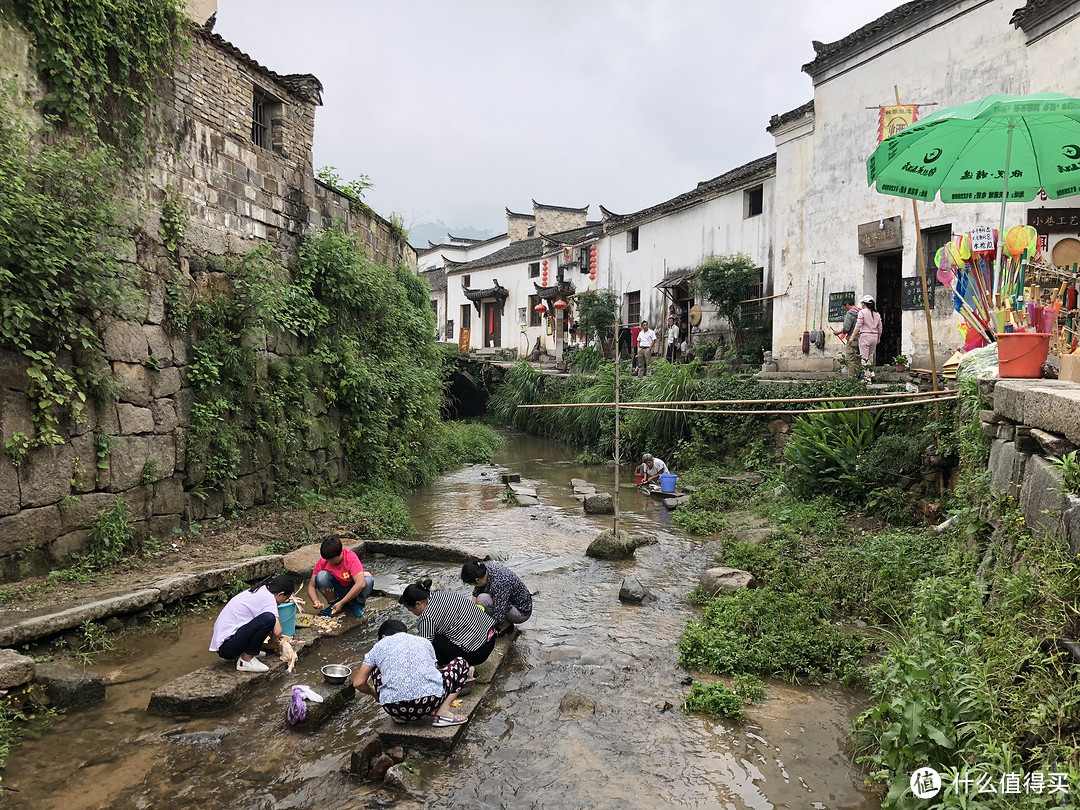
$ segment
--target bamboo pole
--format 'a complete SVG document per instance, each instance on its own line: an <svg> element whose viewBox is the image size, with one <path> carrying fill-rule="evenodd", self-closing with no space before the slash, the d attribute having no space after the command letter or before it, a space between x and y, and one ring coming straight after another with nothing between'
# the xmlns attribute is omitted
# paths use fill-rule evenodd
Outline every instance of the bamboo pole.
<svg viewBox="0 0 1080 810"><path fill-rule="evenodd" d="M923 299L923 307L927 331L931 364L931 374L932 388L935 393L939 391L936 358L932 326L932 320L929 307L925 257L921 237L921 229L916 200L912 199L913 214L916 231L916 256L919 269ZM900 105L898 86L894 85L894 92L897 106ZM940 422L940 406L935 405L935 418Z"/></svg>
<svg viewBox="0 0 1080 810"><path fill-rule="evenodd" d="M823 413L836 413L875 410L928 404L952 401L958 399L958 394L944 394L937 399L933 400L882 403L869 405L824 409L775 410L771 409L759 410L725 410L674 408L665 408L652 406L634 405L623 405L622 407L629 410L656 411L666 413L732 415L789 415Z"/></svg>
<svg viewBox="0 0 1080 810"><path fill-rule="evenodd" d="M779 403L792 404L802 404L890 399L917 399L937 396L948 392L921 392L913 393L903 392L888 394L866 395L857 395L838 397L794 398L739 400L690 400L630 403L636 405L725 405ZM556 403L521 405L516 407L535 409L569 407L615 407L615 402L607 403ZM626 408L631 404L622 404L621 407Z"/></svg>
<svg viewBox="0 0 1080 810"><path fill-rule="evenodd" d="M613 529L616 540L619 536L620 524L620 468L621 464L620 447L620 409L619 405L621 380L620 369L621 364L619 346L620 314L617 310L615 318L615 413L615 433L614 438L615 460L615 482L613 500Z"/></svg>

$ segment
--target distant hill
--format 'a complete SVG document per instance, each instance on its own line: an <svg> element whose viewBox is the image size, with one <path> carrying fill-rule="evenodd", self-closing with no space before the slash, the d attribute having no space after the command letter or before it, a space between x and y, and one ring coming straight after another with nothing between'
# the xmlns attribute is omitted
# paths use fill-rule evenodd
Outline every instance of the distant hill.
<svg viewBox="0 0 1080 810"><path fill-rule="evenodd" d="M417 223L408 228L409 243L417 248L426 248L429 242L438 243L448 232L457 237L484 239L497 235L495 231L466 226L447 226L443 221L439 220L434 222Z"/></svg>

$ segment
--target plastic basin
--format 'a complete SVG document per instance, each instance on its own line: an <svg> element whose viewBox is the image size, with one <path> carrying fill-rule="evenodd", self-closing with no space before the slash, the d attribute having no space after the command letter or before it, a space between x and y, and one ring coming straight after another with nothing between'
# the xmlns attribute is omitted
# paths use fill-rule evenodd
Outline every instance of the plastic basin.
<svg viewBox="0 0 1080 810"><path fill-rule="evenodd" d="M1031 378L1038 379L1043 377L1042 367L1047 361L1051 335L1045 333L1022 332L996 334L998 346L998 369L1000 378Z"/></svg>

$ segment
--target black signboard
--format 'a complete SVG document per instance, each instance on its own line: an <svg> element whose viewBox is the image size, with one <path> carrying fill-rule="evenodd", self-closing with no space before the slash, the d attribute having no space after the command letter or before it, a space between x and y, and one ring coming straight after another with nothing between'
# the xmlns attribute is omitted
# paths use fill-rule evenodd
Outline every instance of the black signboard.
<svg viewBox="0 0 1080 810"><path fill-rule="evenodd" d="M923 310L922 282L920 276L901 278L901 310ZM928 284L929 308L933 310L935 303L935 287L928 279Z"/></svg>
<svg viewBox="0 0 1080 810"><path fill-rule="evenodd" d="M843 292L833 292L829 294L829 299L828 322L842 322L845 312L843 305L843 301L847 299L855 300L855 291L845 291Z"/></svg>

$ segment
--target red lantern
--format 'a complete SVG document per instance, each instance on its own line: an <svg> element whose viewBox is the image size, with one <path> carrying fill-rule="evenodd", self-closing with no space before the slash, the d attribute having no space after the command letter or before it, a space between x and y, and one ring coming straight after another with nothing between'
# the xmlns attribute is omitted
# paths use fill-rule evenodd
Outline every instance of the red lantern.
<svg viewBox="0 0 1080 810"><path fill-rule="evenodd" d="M591 272L590 271L589 277L590 281L595 281L597 277L595 271Z"/></svg>
<svg viewBox="0 0 1080 810"><path fill-rule="evenodd" d="M589 250L590 254L590 259L595 262L597 254L597 245L591 245Z"/></svg>
<svg viewBox="0 0 1080 810"><path fill-rule="evenodd" d="M542 269L545 275L548 269L548 259L547 261L546 259L542 261Z"/></svg>
<svg viewBox="0 0 1080 810"><path fill-rule="evenodd" d="M546 307L544 303L539 303L534 307L534 311L539 313L543 313L546 311Z"/></svg>
<svg viewBox="0 0 1080 810"><path fill-rule="evenodd" d="M557 299L559 300L554 301L553 305L555 309L560 310L564 310L568 305L566 301L561 299Z"/></svg>

